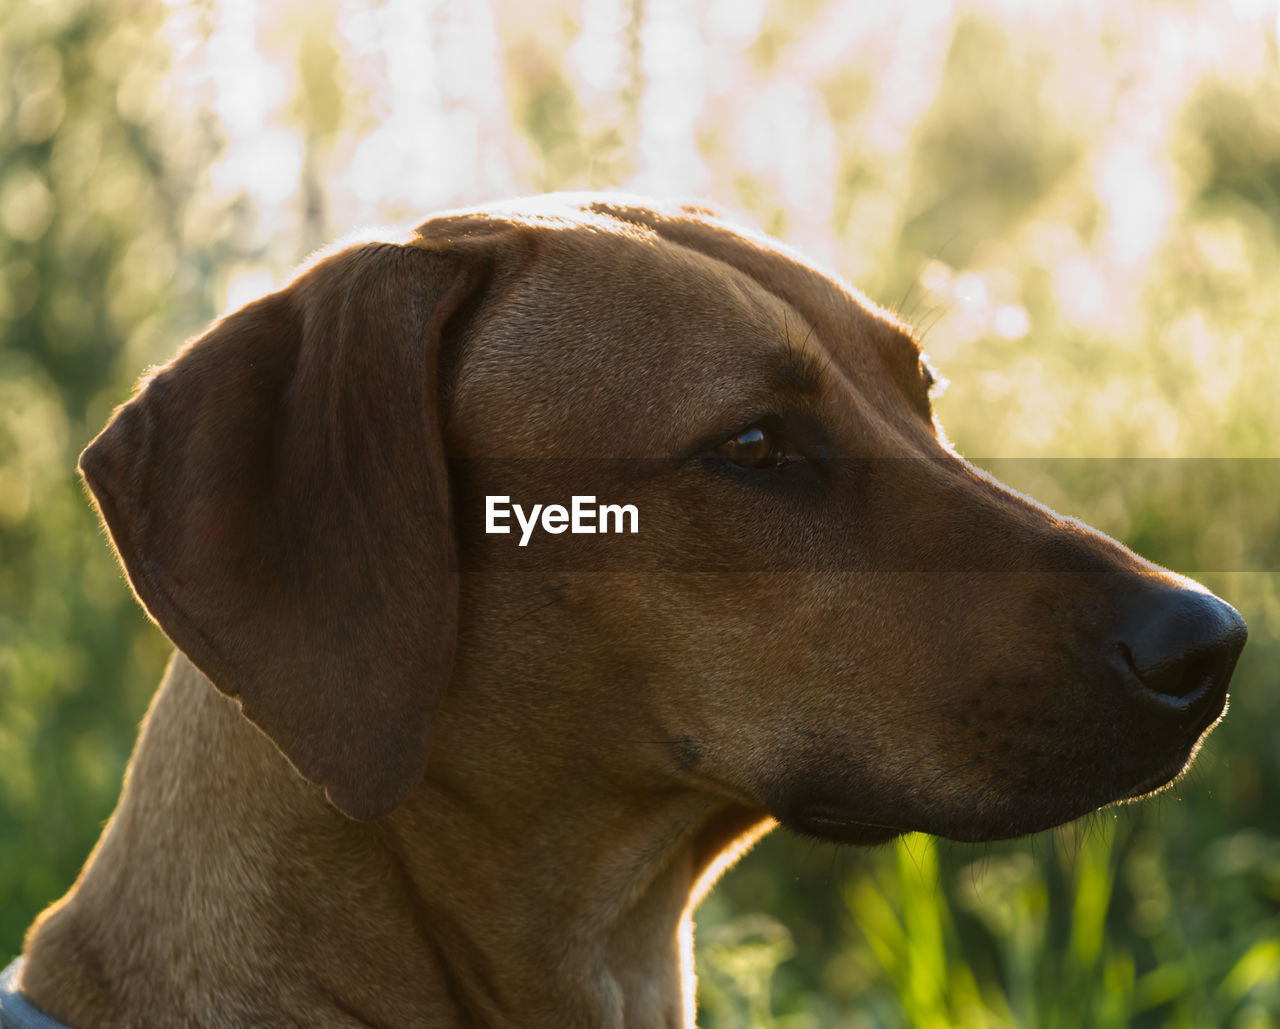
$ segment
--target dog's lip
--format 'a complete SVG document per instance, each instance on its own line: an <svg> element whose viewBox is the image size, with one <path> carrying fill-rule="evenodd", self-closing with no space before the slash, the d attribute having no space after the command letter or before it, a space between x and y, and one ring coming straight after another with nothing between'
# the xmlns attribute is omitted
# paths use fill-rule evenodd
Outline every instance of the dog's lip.
<svg viewBox="0 0 1280 1029"><path fill-rule="evenodd" d="M794 832L832 842L866 845L873 845L886 842L912 830L906 827L881 823L857 817L836 806L825 803L817 802L800 806L779 819L780 823Z"/></svg>
<svg viewBox="0 0 1280 1029"><path fill-rule="evenodd" d="M1191 762L1189 757L1182 760L1175 759L1168 762L1156 772L1148 776L1116 798L1112 803L1121 804L1140 799L1160 790L1175 781Z"/></svg>
<svg viewBox="0 0 1280 1029"><path fill-rule="evenodd" d="M889 837L899 835L910 830L899 827L860 820L816 815L810 817L809 821L814 824L831 828L849 827L860 831L869 830L875 833L882 833Z"/></svg>
<svg viewBox="0 0 1280 1029"><path fill-rule="evenodd" d="M1209 732L1226 716L1230 698L1224 697L1221 708L1215 711L1210 708L1198 721L1198 728L1187 736L1192 740L1183 751L1163 763L1158 769L1141 780L1116 798L1114 803L1122 803L1142 798L1175 782L1192 763Z"/></svg>
<svg viewBox="0 0 1280 1029"><path fill-rule="evenodd" d="M787 813L777 815L778 821L793 832L830 842L860 845L881 845L909 832L923 832L963 842L978 842L1022 836L1069 822L1094 810L1141 799L1176 782L1193 761L1207 734L1225 716L1228 702L1225 696L1221 706L1210 705L1180 734L1181 744L1152 770L1126 787L1122 787L1109 796L1098 796L1084 808L1072 810L1073 805L1056 795L1049 806L1059 812L1048 819L1034 819L1001 827L983 824L983 820L943 818L940 822L917 811L917 818L895 822L868 819L853 806L825 799L808 799L801 803L788 805Z"/></svg>

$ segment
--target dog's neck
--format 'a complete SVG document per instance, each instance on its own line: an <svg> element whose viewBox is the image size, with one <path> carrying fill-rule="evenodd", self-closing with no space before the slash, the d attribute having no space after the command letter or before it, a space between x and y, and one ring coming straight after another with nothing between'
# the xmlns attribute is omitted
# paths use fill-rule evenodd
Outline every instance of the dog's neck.
<svg viewBox="0 0 1280 1029"><path fill-rule="evenodd" d="M760 823L759 815L683 791L623 790L602 776L583 781L584 768L565 767L562 779L520 774L526 756L468 741L458 752L490 755L483 770L451 764L447 718L426 782L398 812L376 823L354 823L341 815L179 654L153 703L116 812L74 890L41 918L29 939L23 985L33 1003L72 1026L146 1025L347 1024L675 1026L689 1019L688 906L697 881L726 846ZM479 732L485 721L462 717L456 724Z"/></svg>

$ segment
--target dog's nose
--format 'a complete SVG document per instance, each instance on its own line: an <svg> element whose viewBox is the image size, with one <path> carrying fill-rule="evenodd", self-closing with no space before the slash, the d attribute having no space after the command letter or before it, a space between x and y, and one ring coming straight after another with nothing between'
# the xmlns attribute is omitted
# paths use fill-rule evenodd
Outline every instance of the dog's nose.
<svg viewBox="0 0 1280 1029"><path fill-rule="evenodd" d="M1163 703L1185 710L1201 701L1224 695L1237 659L1247 639L1247 625L1236 610L1208 592L1175 587L1130 602L1126 630L1116 644L1131 672L1135 674L1145 692L1160 698Z"/></svg>

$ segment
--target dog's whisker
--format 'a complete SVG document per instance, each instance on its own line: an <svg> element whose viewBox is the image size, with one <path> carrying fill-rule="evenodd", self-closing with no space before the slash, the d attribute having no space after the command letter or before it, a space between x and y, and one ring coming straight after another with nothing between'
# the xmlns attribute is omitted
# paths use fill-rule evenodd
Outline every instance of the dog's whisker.
<svg viewBox="0 0 1280 1029"><path fill-rule="evenodd" d="M954 307L954 303L941 305L925 316L924 323L917 328L916 338L918 343L923 344L927 336L932 330Z"/></svg>
<svg viewBox="0 0 1280 1029"><path fill-rule="evenodd" d="M911 324L913 320L907 309L908 302L915 292L921 285L919 276L917 275L911 280L899 301L891 310L901 318L906 324Z"/></svg>

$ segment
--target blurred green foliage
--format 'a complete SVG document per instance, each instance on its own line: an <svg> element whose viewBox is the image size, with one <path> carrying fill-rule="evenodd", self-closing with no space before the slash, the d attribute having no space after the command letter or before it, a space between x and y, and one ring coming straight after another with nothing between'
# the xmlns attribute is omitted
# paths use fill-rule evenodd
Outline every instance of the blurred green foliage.
<svg viewBox="0 0 1280 1029"><path fill-rule="evenodd" d="M1274 39L1263 71L1230 58L1252 28L1216 22L1229 59L1191 73L1174 25L1203 43L1212 5L1137 3L1105 23L1023 24L1004 7L962 4L948 23L886 47L877 36L849 59L810 59L846 6L834 0L773 0L748 32L701 23L703 46L726 57L733 86L708 96L690 136L707 169L700 188L804 246L822 245L858 284L916 321L953 387L938 405L953 440L1019 487L1109 531L1170 566L1195 572L1243 611L1252 628L1227 717L1184 782L1159 798L1027 840L975 849L916 837L873 851L839 850L774 833L720 883L698 915L701 1022L704 1026L1262 1026L1280 1023L1280 786L1274 727L1280 723L1280 593L1274 570L1280 514L1270 461L1220 461L1275 456L1280 356L1270 339L1280 320L1280 140ZM275 128L299 142L295 199L286 203L211 179L209 170L241 146L212 101L173 106L174 67L207 45L228 7L49 1L0 7L0 963L19 950L25 925L70 884L113 804L132 739L168 650L130 597L74 473L75 457L143 369L205 323L227 299L232 273L283 270L337 227L335 169L386 112L335 7L286 5L268 57L286 76ZM521 190L655 184L638 138L655 118L643 100L672 71L643 53L659 37L636 26L645 4L619 5L617 81L585 87L565 58L587 4L519 5L495 1L510 182ZM767 126L763 152L746 139L780 94L782 115ZM1109 465L1060 458L1219 458ZM933 87L886 107L894 90L932 75ZM788 125L805 97L807 133L774 140ZM804 191L834 183L821 204ZM803 94L776 93L806 75Z"/></svg>
<svg viewBox="0 0 1280 1029"><path fill-rule="evenodd" d="M147 47L134 24L121 33L105 10L45 21L42 12L8 5L0 15L0 508L0 941L0 951L14 952L33 913L67 888L118 792L120 775L163 648L125 590L74 473L75 455L118 396L118 360L140 320L168 318L167 278L133 276L140 261L134 245L142 235L164 238L174 218L158 156L144 128L118 114L115 91L132 58Z"/></svg>

